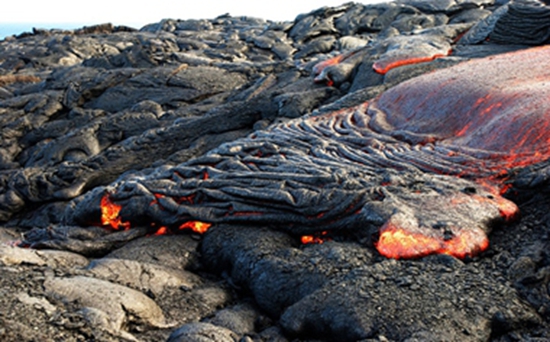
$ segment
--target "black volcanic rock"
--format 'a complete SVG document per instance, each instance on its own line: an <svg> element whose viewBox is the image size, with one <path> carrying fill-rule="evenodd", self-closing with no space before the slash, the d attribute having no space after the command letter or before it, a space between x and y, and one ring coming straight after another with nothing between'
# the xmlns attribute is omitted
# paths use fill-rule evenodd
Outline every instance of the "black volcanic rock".
<svg viewBox="0 0 550 342"><path fill-rule="evenodd" d="M100 340L187 341L220 340L248 342L282 341L542 341L550 338L549 214L550 168L548 161L507 170L508 180L499 180L508 197L518 203L523 217L505 227L499 219L508 202L472 180L475 175L456 160L485 161L479 172L487 172L484 151L473 149L468 156L430 151L430 142L411 131L420 124L395 125L390 116L362 116L366 101L385 109L405 100L392 98L412 84L426 86L425 78L409 79L467 61L548 43L548 6L539 1L445 0L404 0L372 5L352 3L318 9L298 16L293 22L273 22L255 18L223 16L207 20L166 19L138 29L102 24L71 31L39 29L0 41L0 228L0 340ZM380 226L387 222L398 225L430 224L436 235L448 240L458 224L491 233L489 249L477 256L467 255L463 261L445 254L412 260L387 260L376 251ZM117 218L133 228L114 232L101 222L100 202L106 198L121 207ZM201 238L193 234L174 235L184 220L204 220L213 225ZM426 93L411 86L411 108L422 105ZM523 128L499 134L504 138ZM11 247L17 244L37 249Z"/></svg>
<svg viewBox="0 0 550 342"><path fill-rule="evenodd" d="M468 340L487 340L520 327L537 327L540 319L533 309L524 303L509 286L478 272L472 265L464 265L453 260L445 260L445 255L419 262L396 262L387 260L368 267L359 268L348 274L345 280L332 281L287 309L281 318L281 325L293 335L308 336L311 331L317 331L319 337L330 336L336 341L353 341L376 336L384 336L391 340L398 340L403 336L425 340L463 341Z"/></svg>

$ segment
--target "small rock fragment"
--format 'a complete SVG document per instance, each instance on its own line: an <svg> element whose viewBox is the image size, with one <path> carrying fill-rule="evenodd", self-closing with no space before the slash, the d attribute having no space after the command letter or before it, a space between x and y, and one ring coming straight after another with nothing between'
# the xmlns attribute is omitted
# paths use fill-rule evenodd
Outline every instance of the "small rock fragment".
<svg viewBox="0 0 550 342"><path fill-rule="evenodd" d="M11 266L23 264L36 265L42 266L46 265L46 261L38 255L36 250L29 249L9 246L4 245L0 245L0 263L7 266Z"/></svg>
<svg viewBox="0 0 550 342"><path fill-rule="evenodd" d="M191 323L183 326L173 332L170 336L167 342L237 342L238 338L237 334L230 330L208 323Z"/></svg>

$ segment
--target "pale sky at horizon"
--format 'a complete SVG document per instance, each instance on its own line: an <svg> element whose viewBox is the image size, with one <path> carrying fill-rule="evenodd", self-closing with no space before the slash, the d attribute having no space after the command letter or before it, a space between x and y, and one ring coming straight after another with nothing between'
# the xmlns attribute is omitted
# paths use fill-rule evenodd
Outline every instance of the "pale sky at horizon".
<svg viewBox="0 0 550 342"><path fill-rule="evenodd" d="M278 21L283 20L293 20L298 14L307 12L325 6L337 6L350 1L342 0L282 0L266 2L262 1L239 1L205 0L192 1L156 0L146 3L138 0L133 2L110 0L99 0L83 2L64 0L27 0L23 2L13 1L5 1L0 12L0 26L18 23L43 24L73 24L86 25L110 22L115 25L125 25L139 28L150 23L154 23L166 18L179 19L209 19L227 13L233 16L249 16ZM364 0L355 2L367 4L372 3L388 2L391 0Z"/></svg>

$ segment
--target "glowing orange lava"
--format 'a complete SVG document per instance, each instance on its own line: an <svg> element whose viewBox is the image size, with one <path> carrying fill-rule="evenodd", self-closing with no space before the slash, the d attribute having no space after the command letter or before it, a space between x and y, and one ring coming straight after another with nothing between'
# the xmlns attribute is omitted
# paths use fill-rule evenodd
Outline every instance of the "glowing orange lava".
<svg viewBox="0 0 550 342"><path fill-rule="evenodd" d="M305 235L301 237L301 240L302 244L321 244L331 239L325 237L323 236L327 235L327 231L323 231L319 233L314 235Z"/></svg>
<svg viewBox="0 0 550 342"><path fill-rule="evenodd" d="M392 226L388 226L382 230L379 240L376 247L380 254L386 257L395 259L408 258L417 258L433 254L446 254L461 258L468 256L473 256L487 249L489 245L489 241L485 235L481 230L474 230L462 231L449 240L444 240L437 238L428 236L418 233L413 233L401 228Z"/></svg>
<svg viewBox="0 0 550 342"><path fill-rule="evenodd" d="M211 226L211 224L209 223L198 221L188 221L180 225L179 229L182 230L186 229L190 229L195 232L201 234L205 233Z"/></svg>
<svg viewBox="0 0 550 342"><path fill-rule="evenodd" d="M130 228L130 222L122 222L122 220L119 216L120 211L123 207L112 202L111 201L109 195L105 194L102 198L100 203L101 213L101 224L104 226L109 226L116 230L123 228L125 230Z"/></svg>
<svg viewBox="0 0 550 342"><path fill-rule="evenodd" d="M161 227L156 231L154 235L165 235L169 233L169 231L167 227L163 226Z"/></svg>
<svg viewBox="0 0 550 342"><path fill-rule="evenodd" d="M449 54L435 54L435 55L423 57L412 58L406 59L402 59L389 62L374 62L373 67L374 71L378 73L383 75L392 69L402 66L406 65L422 63L431 61L437 58L444 57Z"/></svg>

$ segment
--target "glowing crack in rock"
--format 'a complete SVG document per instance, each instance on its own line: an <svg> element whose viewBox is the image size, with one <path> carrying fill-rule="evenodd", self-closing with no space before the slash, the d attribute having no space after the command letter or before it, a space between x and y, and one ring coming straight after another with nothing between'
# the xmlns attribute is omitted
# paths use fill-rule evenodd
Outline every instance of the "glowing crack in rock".
<svg viewBox="0 0 550 342"><path fill-rule="evenodd" d="M329 233L326 231L322 231L322 232L312 235L303 235L300 239L301 243L304 244L321 244L325 242L330 240L331 239L325 236Z"/></svg>
<svg viewBox="0 0 550 342"><path fill-rule="evenodd" d="M429 62L439 58L447 56L452 53L451 40L443 39L436 36L424 36L398 36L390 38L383 44L372 46L369 45L347 52L341 54L318 63L312 68L312 72L315 76L314 81L318 83L324 82L327 86L332 86L336 83L341 83L351 76L354 67L365 61L365 56L378 55L378 59L373 62L372 69L377 73L384 75L393 69L407 65Z"/></svg>
<svg viewBox="0 0 550 342"><path fill-rule="evenodd" d="M123 206L112 203L110 199L109 194L105 194L101 199L100 205L101 213L101 224L104 226L108 226L115 230L132 228L130 222L123 222L120 216L120 212ZM202 234L206 232L211 227L210 223L195 221L187 221L179 226L178 230L190 230L197 233ZM162 235L169 234L170 230L166 226L162 226L155 231L155 235ZM164 197L163 195L155 194L156 199ZM151 204L158 204L157 199Z"/></svg>
<svg viewBox="0 0 550 342"><path fill-rule="evenodd" d="M109 195L105 194L101 199L100 205L101 211L101 224L104 226L109 226L113 229L117 230L122 228L126 229L130 228L130 224L127 222L123 222L119 216L120 211L122 206L116 204L111 201Z"/></svg>
<svg viewBox="0 0 550 342"><path fill-rule="evenodd" d="M443 253L462 258L480 253L489 246L487 235L495 224L511 220L519 215L517 205L500 195L511 186L505 182L514 178L515 169L550 159L550 67L550 47L546 46L469 61L406 81L388 90L369 103L325 115L300 118L256 132L247 137L223 145L203 156L171 168L161 168L145 177L123 179L109 186L101 223L115 228L124 227L133 220L148 220L171 231L193 226L200 232L217 223L266 225L286 231L307 243L322 237L319 232L360 231L379 236L375 246L382 255L393 258L414 258L436 253ZM92 204L99 200L96 192L77 204L74 215L78 222L84 223L97 216L97 209ZM209 222L204 225L188 222Z"/></svg>
<svg viewBox="0 0 550 342"><path fill-rule="evenodd" d="M449 53L443 54L435 54L428 56L418 57L414 57L406 59L399 59L378 61L373 64L373 70L380 74L384 75L385 74L392 69L402 66L407 65L422 63L432 61L437 58L445 57L445 56L449 55L451 51L447 52Z"/></svg>
<svg viewBox="0 0 550 342"><path fill-rule="evenodd" d="M197 221L188 221L179 226L179 229L182 230L189 229L197 233L202 234L206 232L211 226L211 224L203 222Z"/></svg>

